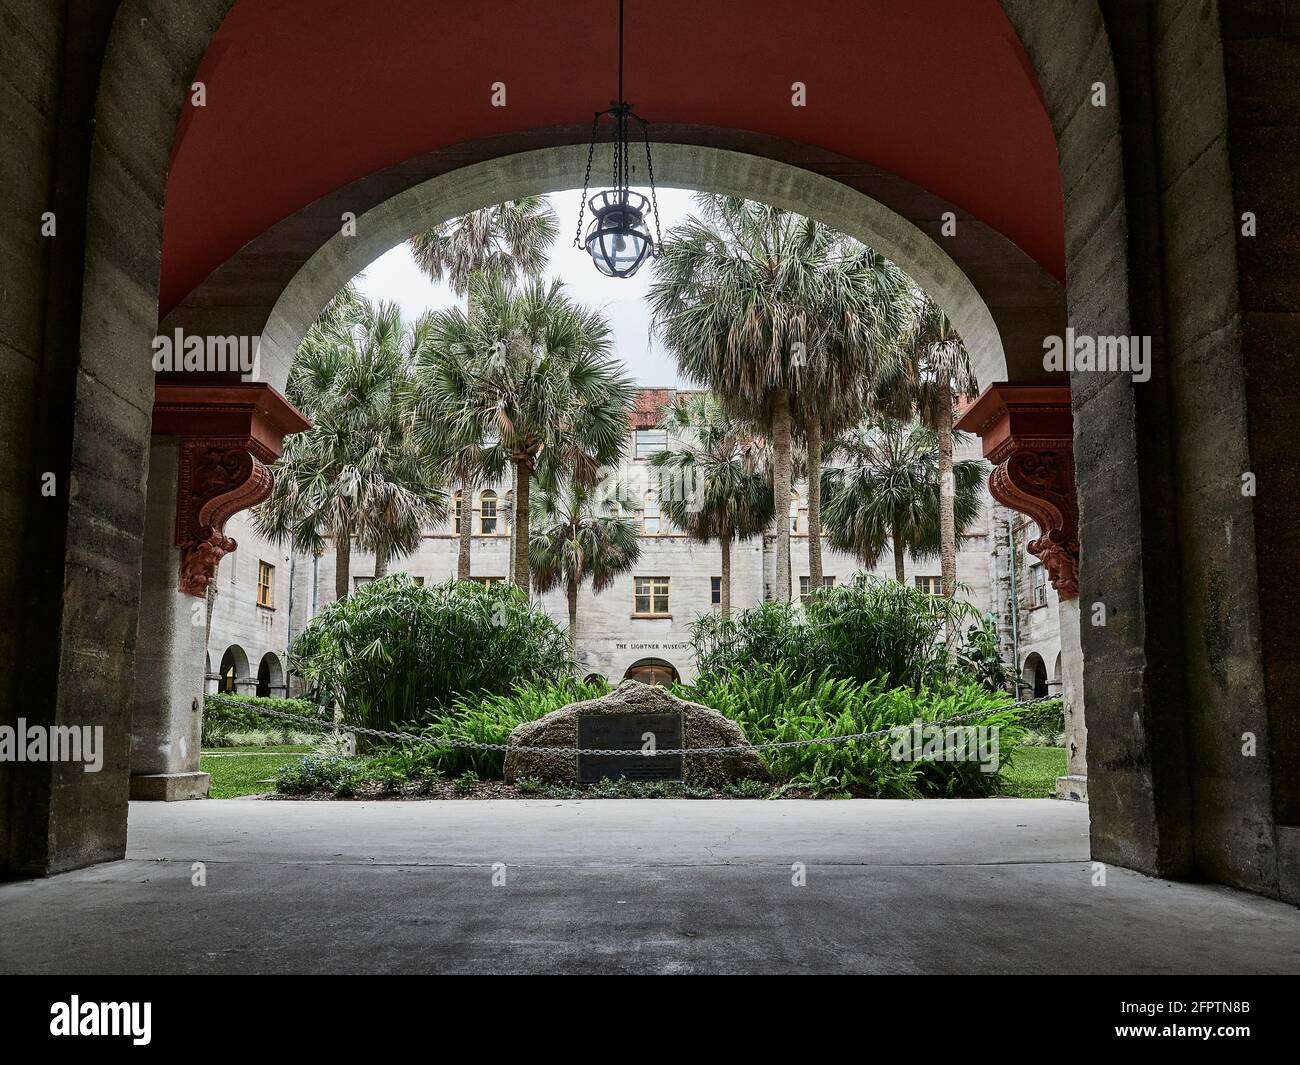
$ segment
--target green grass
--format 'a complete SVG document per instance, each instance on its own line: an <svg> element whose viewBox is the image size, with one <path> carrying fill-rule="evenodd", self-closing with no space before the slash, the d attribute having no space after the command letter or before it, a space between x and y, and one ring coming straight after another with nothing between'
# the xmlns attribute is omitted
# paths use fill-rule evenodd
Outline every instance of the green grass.
<svg viewBox="0 0 1300 1065"><path fill-rule="evenodd" d="M290 764L311 751L308 747L281 746L272 748L230 748L201 753L200 769L211 776L209 797L219 799L273 792L274 785L266 782L273 779L281 766Z"/></svg>
<svg viewBox="0 0 1300 1065"><path fill-rule="evenodd" d="M1066 752L1064 748L1026 746L1017 748L1011 765L1001 772L1002 783L1000 794L1012 797L1043 798L1054 796L1057 778L1066 774Z"/></svg>

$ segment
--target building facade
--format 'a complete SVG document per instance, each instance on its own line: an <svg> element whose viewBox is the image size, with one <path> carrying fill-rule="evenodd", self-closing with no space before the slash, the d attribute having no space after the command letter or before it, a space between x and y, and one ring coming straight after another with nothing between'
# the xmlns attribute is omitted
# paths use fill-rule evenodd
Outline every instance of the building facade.
<svg viewBox="0 0 1300 1065"><path fill-rule="evenodd" d="M681 394L671 389L640 389L622 460L610 478L620 484L623 509L639 526L641 553L637 565L598 595L585 585L579 596L576 640L578 669L583 676L600 675L614 682L630 676L649 681L692 680L696 672L690 638L695 619L720 609L720 546L691 540L660 513L650 456L679 442L659 426L665 409ZM315 557L276 546L257 533L248 514L240 514L227 527L240 546L222 561L211 595L207 664L208 690L279 696L296 690L289 675L289 647L311 618L336 597L334 552ZM1022 695L1059 693L1061 661L1056 594L1040 563L1025 550L1037 527L997 504L985 494L979 518L958 543L958 596L997 620L1006 662L1015 664ZM508 580L512 538L511 487L508 479L475 486L467 506L471 530L471 573L475 580L492 582ZM775 528L731 546L731 606L737 612L771 599L775 575ZM425 584L455 577L464 500L455 492L450 518L426 534L418 551L390 564L390 572L406 572ZM807 484L795 483L790 514L792 591L804 597L809 593ZM823 581L842 584L861 571L893 577L892 553L871 567L823 542ZM906 557L905 581L934 593L939 592L939 559ZM354 590L374 578L374 556L353 546L350 581ZM567 626L567 605L562 588L532 597L561 626ZM958 445L956 459L979 459L978 441L969 438Z"/></svg>

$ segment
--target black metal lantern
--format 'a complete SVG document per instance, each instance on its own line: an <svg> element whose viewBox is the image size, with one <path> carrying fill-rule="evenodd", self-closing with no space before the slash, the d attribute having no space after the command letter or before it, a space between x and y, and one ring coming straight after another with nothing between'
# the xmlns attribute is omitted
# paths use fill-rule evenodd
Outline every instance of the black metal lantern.
<svg viewBox="0 0 1300 1065"><path fill-rule="evenodd" d="M659 215L655 190L648 124L623 98L623 0L619 2L619 98L609 109L595 113L575 243L585 248L600 272L610 277L631 277L646 260L656 255L659 243ZM609 117L616 123L612 169L613 187L586 200L601 120ZM630 190L631 165L628 132L630 119L640 123L645 148L650 198ZM585 236L583 232L583 210L589 206L593 216ZM648 215L653 210L656 236L649 234Z"/></svg>

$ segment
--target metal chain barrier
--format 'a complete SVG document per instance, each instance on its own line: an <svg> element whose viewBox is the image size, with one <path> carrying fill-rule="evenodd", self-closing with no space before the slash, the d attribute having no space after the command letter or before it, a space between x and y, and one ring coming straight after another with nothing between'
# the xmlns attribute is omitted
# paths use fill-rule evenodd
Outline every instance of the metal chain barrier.
<svg viewBox="0 0 1300 1065"><path fill-rule="evenodd" d="M648 751L621 749L594 749L530 746L480 742L448 737L431 737L399 731L383 730L278 711L214 694L206 697L223 704L260 715L308 725L323 731L342 731L354 734L423 744L436 748L457 748L490 751L573 756L623 756L656 757L710 754L732 754L757 751L790 749L816 745L831 745L869 740L888 736L911 725L895 725L884 729L829 737L726 746L667 749ZM1048 695L959 716L916 722L926 726L951 726L1061 698Z"/></svg>

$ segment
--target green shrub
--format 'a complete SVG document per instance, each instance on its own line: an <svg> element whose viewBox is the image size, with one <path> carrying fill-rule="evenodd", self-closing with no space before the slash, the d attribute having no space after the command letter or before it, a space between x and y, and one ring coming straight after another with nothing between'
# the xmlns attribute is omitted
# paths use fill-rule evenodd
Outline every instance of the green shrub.
<svg viewBox="0 0 1300 1065"><path fill-rule="evenodd" d="M699 673L704 676L728 674L758 669L780 669L792 678L824 676L864 682L880 681L918 691L929 684L969 674L945 647L944 635L947 624L957 627L978 616L970 605L920 591L892 580L859 573L850 583L818 591L804 606L779 602L765 603L726 620L715 614L704 615L693 624L691 637Z"/></svg>
<svg viewBox="0 0 1300 1065"><path fill-rule="evenodd" d="M360 768L353 760L338 758L322 758L306 757L281 768L276 777L276 790L281 793L299 795L327 791L343 796L353 794L362 779Z"/></svg>
<svg viewBox="0 0 1300 1065"><path fill-rule="evenodd" d="M311 727L258 713L261 708L310 717L321 717L318 708L307 700L221 694L205 696L201 734L201 744L207 748L231 745L231 737L240 734L265 734L267 744L284 744L300 742L302 736Z"/></svg>
<svg viewBox="0 0 1300 1065"><path fill-rule="evenodd" d="M1063 699L1055 698L1036 703L1018 710L1019 723L1032 733L1052 737L1059 735L1065 731Z"/></svg>
<svg viewBox="0 0 1300 1065"><path fill-rule="evenodd" d="M441 719L458 696L504 694L523 682L559 679L569 668L567 633L542 612L531 607L524 592L513 585L450 581L428 587L417 586L407 574L395 574L366 584L354 594L325 608L305 629L293 647L294 671L307 681L321 704L337 698L348 723L395 730L406 724L424 725Z"/></svg>
<svg viewBox="0 0 1300 1065"><path fill-rule="evenodd" d="M608 693L609 687L605 680L583 682L567 676L555 681L536 681L522 684L506 695L460 696L437 724L424 727L421 731L427 736L497 744L506 744L511 731L520 724L533 721L571 703L597 698ZM444 777L455 778L468 771L474 772L479 779L502 779L504 758L503 752L451 747L433 748L412 743L405 748L415 761Z"/></svg>
<svg viewBox="0 0 1300 1065"><path fill-rule="evenodd" d="M795 678L784 668L707 676L678 691L684 697L714 708L741 725L749 741L756 744L833 737L933 722L995 708L1009 698L972 683L928 687L917 693L905 688L889 688L879 679L861 683L851 679L832 679L822 676ZM852 795L864 797L910 798L937 795L985 795L996 791L998 774L982 772L978 762L896 761L891 755L889 737L877 739L762 751L763 762L785 791L795 786L817 796ZM1008 710L971 724L1000 727L1000 755L1008 763L1024 730L1017 725L1015 712Z"/></svg>

